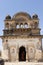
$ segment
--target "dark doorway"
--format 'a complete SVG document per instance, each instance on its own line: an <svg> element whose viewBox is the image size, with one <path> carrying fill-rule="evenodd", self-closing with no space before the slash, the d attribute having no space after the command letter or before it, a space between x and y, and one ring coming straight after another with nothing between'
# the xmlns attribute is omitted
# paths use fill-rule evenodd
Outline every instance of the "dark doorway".
<svg viewBox="0 0 43 65"><path fill-rule="evenodd" d="M0 65L4 65L4 60L2 59L0 59Z"/></svg>
<svg viewBox="0 0 43 65"><path fill-rule="evenodd" d="M19 61L26 61L26 50L24 46L23 46L19 48Z"/></svg>

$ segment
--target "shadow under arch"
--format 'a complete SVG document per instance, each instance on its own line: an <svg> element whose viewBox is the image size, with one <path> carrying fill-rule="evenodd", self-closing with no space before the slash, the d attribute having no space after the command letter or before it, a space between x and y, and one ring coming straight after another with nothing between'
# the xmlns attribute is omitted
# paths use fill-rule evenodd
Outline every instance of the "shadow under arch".
<svg viewBox="0 0 43 65"><path fill-rule="evenodd" d="M26 61L26 50L24 46L21 46L19 49L19 61Z"/></svg>

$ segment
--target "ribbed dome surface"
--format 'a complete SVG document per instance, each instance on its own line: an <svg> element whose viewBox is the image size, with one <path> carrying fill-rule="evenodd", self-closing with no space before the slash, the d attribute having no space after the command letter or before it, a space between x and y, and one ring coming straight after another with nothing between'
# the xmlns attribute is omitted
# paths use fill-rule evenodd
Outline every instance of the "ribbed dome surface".
<svg viewBox="0 0 43 65"><path fill-rule="evenodd" d="M14 19L18 17L19 16L24 16L28 18L29 19L31 19L31 17L28 13L24 12L20 12L16 14L15 14L12 19Z"/></svg>

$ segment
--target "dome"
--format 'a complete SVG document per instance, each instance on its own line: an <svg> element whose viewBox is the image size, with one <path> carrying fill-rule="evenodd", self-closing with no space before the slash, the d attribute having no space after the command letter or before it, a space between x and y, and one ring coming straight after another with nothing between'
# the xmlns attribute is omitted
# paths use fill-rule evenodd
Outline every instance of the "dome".
<svg viewBox="0 0 43 65"><path fill-rule="evenodd" d="M11 16L9 15L7 15L5 19L11 19Z"/></svg>
<svg viewBox="0 0 43 65"><path fill-rule="evenodd" d="M25 18L31 19L31 17L28 13L24 12L20 12L16 14L15 14L12 19L14 19L18 17L19 15L19 17L22 16L27 17Z"/></svg>
<svg viewBox="0 0 43 65"><path fill-rule="evenodd" d="M34 19L38 19L38 15L36 14L35 14L31 17Z"/></svg>

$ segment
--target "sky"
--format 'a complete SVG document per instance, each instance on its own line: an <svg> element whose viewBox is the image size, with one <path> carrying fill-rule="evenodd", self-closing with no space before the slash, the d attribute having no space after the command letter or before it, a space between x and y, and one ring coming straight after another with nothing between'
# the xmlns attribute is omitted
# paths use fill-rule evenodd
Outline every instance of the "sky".
<svg viewBox="0 0 43 65"><path fill-rule="evenodd" d="M4 24L4 20L7 15L11 15L11 18L15 13L22 12L26 12L30 14L32 17L33 14L37 14L38 15L40 20L39 19L39 23L41 30L41 34L43 34L43 0L0 0L0 36L3 35ZM2 49L2 40L0 38L0 49Z"/></svg>

